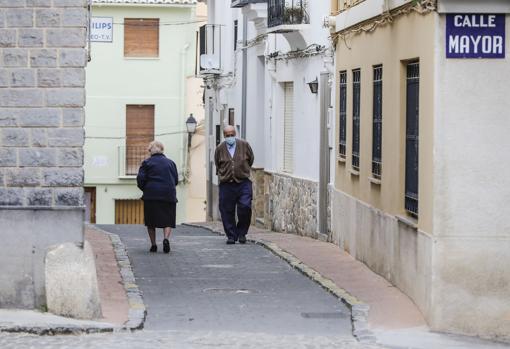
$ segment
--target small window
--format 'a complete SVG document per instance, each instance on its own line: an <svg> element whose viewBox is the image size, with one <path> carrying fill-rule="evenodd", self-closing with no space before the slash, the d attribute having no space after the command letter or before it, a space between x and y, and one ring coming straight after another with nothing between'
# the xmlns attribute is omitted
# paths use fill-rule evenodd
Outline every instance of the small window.
<svg viewBox="0 0 510 349"><path fill-rule="evenodd" d="M159 19L135 18L124 18L124 57L159 57Z"/></svg>
<svg viewBox="0 0 510 349"><path fill-rule="evenodd" d="M381 64L373 68L373 117L372 162L372 176L377 179L381 179L382 165L382 109L383 87L382 83L383 73L383 68Z"/></svg>
<svg viewBox="0 0 510 349"><path fill-rule="evenodd" d="M360 103L361 85L360 87L361 79L361 71L358 69L352 71L353 81L353 103L352 120L353 124L352 129L352 167L354 171L359 171L360 161Z"/></svg>
<svg viewBox="0 0 510 349"><path fill-rule="evenodd" d="M414 217L418 217L418 195L419 173L419 89L420 77L419 62L407 63L406 76L406 146L405 169L405 208L408 213Z"/></svg>
<svg viewBox="0 0 510 349"><path fill-rule="evenodd" d="M234 51L238 50L237 49L238 33L238 20L234 20L234 47Z"/></svg>
<svg viewBox="0 0 510 349"><path fill-rule="evenodd" d="M347 100L347 71L340 71L340 83L339 94L340 92L339 101L339 153L340 157L345 158L346 154L346 122Z"/></svg>
<svg viewBox="0 0 510 349"><path fill-rule="evenodd" d="M229 108L228 115L228 124L231 126L235 126L235 109L233 108Z"/></svg>

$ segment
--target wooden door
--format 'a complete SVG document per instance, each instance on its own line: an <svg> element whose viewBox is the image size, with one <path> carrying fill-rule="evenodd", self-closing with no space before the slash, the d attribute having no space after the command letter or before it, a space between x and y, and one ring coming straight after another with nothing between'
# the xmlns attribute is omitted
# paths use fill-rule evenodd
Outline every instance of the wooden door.
<svg viewBox="0 0 510 349"><path fill-rule="evenodd" d="M142 200L115 200L115 224L144 224L144 204Z"/></svg>
<svg viewBox="0 0 510 349"><path fill-rule="evenodd" d="M85 218L85 222L95 224L96 222L96 188L94 187L86 187L84 188L85 194L85 203L86 209Z"/></svg>
<svg viewBox="0 0 510 349"><path fill-rule="evenodd" d="M154 105L126 105L126 175L136 175L141 162L148 156L147 148L150 142L154 141L154 115L155 109Z"/></svg>

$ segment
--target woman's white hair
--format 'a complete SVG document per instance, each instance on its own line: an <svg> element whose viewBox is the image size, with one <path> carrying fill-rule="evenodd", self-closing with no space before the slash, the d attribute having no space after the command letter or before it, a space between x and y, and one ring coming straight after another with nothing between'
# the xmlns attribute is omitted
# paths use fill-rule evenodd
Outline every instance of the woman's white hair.
<svg viewBox="0 0 510 349"><path fill-rule="evenodd" d="M161 142L157 141L153 141L149 144L148 148L148 152L149 151L151 155L160 154L162 154L164 151L164 146Z"/></svg>

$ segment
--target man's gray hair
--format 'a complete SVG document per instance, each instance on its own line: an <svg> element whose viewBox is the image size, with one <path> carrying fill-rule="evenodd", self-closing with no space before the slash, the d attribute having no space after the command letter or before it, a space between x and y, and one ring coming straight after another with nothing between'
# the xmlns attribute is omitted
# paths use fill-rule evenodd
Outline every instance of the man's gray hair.
<svg viewBox="0 0 510 349"><path fill-rule="evenodd" d="M164 151L164 146L161 142L157 141L153 141L149 144L148 148L148 152L149 151L151 155L160 154L162 154Z"/></svg>
<svg viewBox="0 0 510 349"><path fill-rule="evenodd" d="M236 128L235 127L231 125L228 125L223 128L223 133L230 131L235 131L233 132L237 133L236 130Z"/></svg>

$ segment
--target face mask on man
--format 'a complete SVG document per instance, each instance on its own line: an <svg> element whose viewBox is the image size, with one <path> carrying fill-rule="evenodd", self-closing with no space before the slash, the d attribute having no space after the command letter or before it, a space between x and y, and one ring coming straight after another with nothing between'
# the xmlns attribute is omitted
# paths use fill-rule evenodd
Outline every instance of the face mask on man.
<svg viewBox="0 0 510 349"><path fill-rule="evenodd" d="M226 143L230 146L233 146L235 144L236 140L237 139L233 136L229 136L231 137L225 137L225 139Z"/></svg>

